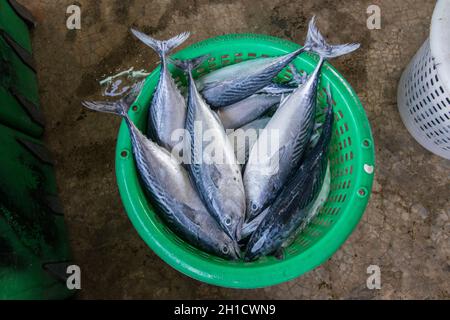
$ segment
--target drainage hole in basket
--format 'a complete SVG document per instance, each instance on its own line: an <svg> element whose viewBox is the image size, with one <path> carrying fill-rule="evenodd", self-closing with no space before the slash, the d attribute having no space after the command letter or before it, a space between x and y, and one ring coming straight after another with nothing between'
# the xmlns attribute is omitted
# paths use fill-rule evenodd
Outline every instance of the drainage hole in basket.
<svg viewBox="0 0 450 320"><path fill-rule="evenodd" d="M122 150L120 154L120 155L123 159L127 159L129 154L128 150Z"/></svg>
<svg viewBox="0 0 450 320"><path fill-rule="evenodd" d="M371 141L368 139L364 139L362 143L362 146L365 148L369 148L371 145Z"/></svg>
<svg viewBox="0 0 450 320"><path fill-rule="evenodd" d="M139 111L139 107L136 105L135 104L132 108L133 113L134 112L138 112Z"/></svg>
<svg viewBox="0 0 450 320"><path fill-rule="evenodd" d="M366 197L368 193L366 188L363 187L359 189L358 192L358 196L362 198Z"/></svg>

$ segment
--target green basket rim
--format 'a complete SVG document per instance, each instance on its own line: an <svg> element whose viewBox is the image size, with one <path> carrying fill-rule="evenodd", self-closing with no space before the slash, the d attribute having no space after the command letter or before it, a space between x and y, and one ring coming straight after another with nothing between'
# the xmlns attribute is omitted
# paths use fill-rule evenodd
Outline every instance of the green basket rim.
<svg viewBox="0 0 450 320"><path fill-rule="evenodd" d="M158 256L171 266L182 273L200 281L219 286L234 288L259 288L274 285L291 280L317 267L334 254L350 235L362 217L370 196L374 175L364 171L364 165L375 167L374 141L366 114L355 92L343 77L327 62L322 70L322 77L328 78L332 84L333 93L346 94L346 108L348 112L346 119L351 119L357 128L357 132L354 143L360 150L354 154L354 169L353 192L347 197L346 202L352 203L343 210L339 218L317 242L297 255L273 264L265 264L260 262L228 264L222 264L215 260L209 260L202 256L194 254L168 237L152 219L153 211L149 206L143 190L140 185L133 157L130 157L131 145L128 129L123 121L119 131L116 150L116 174L120 195L129 218L143 240ZM255 34L230 34L212 38L193 44L172 56L179 58L189 58L216 51L235 45L245 46L260 45L279 51L280 55L290 52L300 47L298 44L271 36ZM150 88L157 83L160 68L158 66L149 76L142 92L135 103L138 107L136 111L130 110L130 118L135 122L144 107L142 103L143 97L148 96ZM363 147L363 141L369 141L368 146ZM358 190L364 190L364 195L359 194ZM124 157L123 151L128 151Z"/></svg>

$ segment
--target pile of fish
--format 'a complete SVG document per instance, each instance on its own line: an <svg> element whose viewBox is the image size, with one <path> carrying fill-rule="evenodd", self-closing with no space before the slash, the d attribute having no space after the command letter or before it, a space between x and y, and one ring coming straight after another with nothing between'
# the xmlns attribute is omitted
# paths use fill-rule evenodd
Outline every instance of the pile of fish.
<svg viewBox="0 0 450 320"><path fill-rule="evenodd" d="M292 53L277 57L261 57L220 68L197 79L193 78L193 71L209 59L207 55L188 60L172 60L168 55L189 37L189 33L183 33L164 42L132 29L134 35L157 53L161 60L159 82L154 92L149 110L147 131L144 135L129 118L127 110L142 90L143 83L134 86L125 98L114 102L83 102L84 106L96 111L113 113L124 118L129 129L135 162L142 182L161 218L176 234L195 247L226 259L252 261L267 255L281 256L282 252L316 215L328 195L330 176L328 162L328 152L334 119L331 89L326 90L326 107L318 108L318 88L322 66L326 60L352 52L358 48L359 44L329 45L317 29L313 18L310 23L305 45ZM299 73L291 62L305 51L318 55L319 61L314 71L309 75ZM184 72L187 78L187 88L178 88L168 67L172 63ZM274 80L285 68L290 68L292 80L282 83ZM181 146L182 151L177 157L173 151ZM245 136L250 129L257 134ZM238 140L245 142L236 146Z"/></svg>

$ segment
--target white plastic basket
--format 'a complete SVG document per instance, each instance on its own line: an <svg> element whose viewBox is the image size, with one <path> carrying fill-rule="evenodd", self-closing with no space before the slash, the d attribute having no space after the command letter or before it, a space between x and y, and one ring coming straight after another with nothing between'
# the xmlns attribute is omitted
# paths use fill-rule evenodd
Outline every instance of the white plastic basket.
<svg viewBox="0 0 450 320"><path fill-rule="evenodd" d="M423 147L436 154L450 160L450 0L439 0L436 5L432 19L430 37L424 43L405 70L401 78L398 89L398 106L402 120L411 134Z"/></svg>

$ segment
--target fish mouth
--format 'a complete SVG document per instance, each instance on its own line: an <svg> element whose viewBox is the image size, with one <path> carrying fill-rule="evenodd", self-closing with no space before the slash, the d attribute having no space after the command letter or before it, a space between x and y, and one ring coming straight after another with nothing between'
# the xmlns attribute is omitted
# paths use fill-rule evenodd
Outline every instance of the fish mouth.
<svg viewBox="0 0 450 320"><path fill-rule="evenodd" d="M242 258L242 254L238 243L235 241L233 241L233 249L234 257L237 261L238 260Z"/></svg>
<svg viewBox="0 0 450 320"><path fill-rule="evenodd" d="M237 224L235 232L235 241L238 242L242 240L242 230L244 223L244 219L241 219L239 223Z"/></svg>

